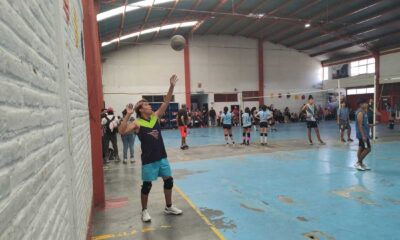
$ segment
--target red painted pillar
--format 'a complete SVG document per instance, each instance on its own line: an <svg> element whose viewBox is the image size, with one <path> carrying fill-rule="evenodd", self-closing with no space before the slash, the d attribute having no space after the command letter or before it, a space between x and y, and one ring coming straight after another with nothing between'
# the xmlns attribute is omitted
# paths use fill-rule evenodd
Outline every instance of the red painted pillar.
<svg viewBox="0 0 400 240"><path fill-rule="evenodd" d="M186 104L187 108L191 109L191 90L190 83L191 85L190 76L190 64L189 45L189 41L187 36L186 38L186 42L184 50L184 62L185 80L185 96Z"/></svg>
<svg viewBox="0 0 400 240"><path fill-rule="evenodd" d="M105 203L104 181L103 168L102 143L102 131L100 115L103 104L102 79L101 72L101 66L100 45L98 35L98 29L96 17L97 7L95 1L82 0L83 12L84 18L83 20L85 57L87 82L89 113L90 124L91 142L92 169L93 179L93 202L95 207L104 207Z"/></svg>
<svg viewBox="0 0 400 240"><path fill-rule="evenodd" d="M375 61L375 72L376 90L376 99L377 109L380 109L381 101L381 94L380 77L380 55L379 53L375 53L374 55Z"/></svg>
<svg viewBox="0 0 400 240"><path fill-rule="evenodd" d="M264 68L263 49L263 40L259 39L258 42L258 83L259 103L260 105L264 105Z"/></svg>

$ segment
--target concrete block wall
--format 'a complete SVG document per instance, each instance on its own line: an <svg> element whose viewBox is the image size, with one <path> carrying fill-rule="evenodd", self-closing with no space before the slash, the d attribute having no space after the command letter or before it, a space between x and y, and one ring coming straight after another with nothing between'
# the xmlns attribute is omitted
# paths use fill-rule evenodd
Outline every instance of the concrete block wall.
<svg viewBox="0 0 400 240"><path fill-rule="evenodd" d="M51 1L41 0L24 1L2 0L0 4L0 90L0 168L0 239L85 239L92 200L92 183L88 109L85 68L80 37L82 29L82 12L79 0L69 0L69 14L70 20L67 25L62 0Z"/></svg>

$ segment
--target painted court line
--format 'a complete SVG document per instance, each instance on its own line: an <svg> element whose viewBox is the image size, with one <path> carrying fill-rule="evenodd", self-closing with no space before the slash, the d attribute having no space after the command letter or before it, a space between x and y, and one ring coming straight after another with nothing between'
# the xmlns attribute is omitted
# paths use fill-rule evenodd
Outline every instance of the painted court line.
<svg viewBox="0 0 400 240"><path fill-rule="evenodd" d="M184 192L178 187L175 184L174 188L184 199L192 208L201 218L210 228L214 233L220 240L225 240L225 238L221 233L208 219L205 215L201 213L201 212L194 204Z"/></svg>

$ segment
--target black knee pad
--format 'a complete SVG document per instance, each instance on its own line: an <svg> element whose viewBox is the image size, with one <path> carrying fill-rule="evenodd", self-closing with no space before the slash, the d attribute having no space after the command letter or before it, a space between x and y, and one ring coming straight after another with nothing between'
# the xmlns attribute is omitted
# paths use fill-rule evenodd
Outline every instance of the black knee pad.
<svg viewBox="0 0 400 240"><path fill-rule="evenodd" d="M228 135L226 134L223 136L228 137Z"/></svg>
<svg viewBox="0 0 400 240"><path fill-rule="evenodd" d="M260 136L264 136L264 133L260 133Z"/></svg>
<svg viewBox="0 0 400 240"><path fill-rule="evenodd" d="M141 191L142 194L147 195L149 194L152 187L152 183L147 181L143 182L143 183Z"/></svg>
<svg viewBox="0 0 400 240"><path fill-rule="evenodd" d="M246 135L245 131L243 134L243 137L247 136Z"/></svg>
<svg viewBox="0 0 400 240"><path fill-rule="evenodd" d="M164 181L164 189L171 190L173 187L173 178L172 177L165 180Z"/></svg>
<svg viewBox="0 0 400 240"><path fill-rule="evenodd" d="M234 135L230 134L228 135L231 137Z"/></svg>

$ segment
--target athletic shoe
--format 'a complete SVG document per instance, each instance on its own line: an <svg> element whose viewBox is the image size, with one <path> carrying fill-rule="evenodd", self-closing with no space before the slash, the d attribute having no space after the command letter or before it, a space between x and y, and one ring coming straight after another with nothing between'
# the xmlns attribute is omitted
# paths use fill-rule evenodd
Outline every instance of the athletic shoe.
<svg viewBox="0 0 400 240"><path fill-rule="evenodd" d="M171 207L165 207L164 213L165 212L166 214L175 215L179 215L183 213L184 212L176 207L177 206L171 205Z"/></svg>
<svg viewBox="0 0 400 240"><path fill-rule="evenodd" d="M123 164L127 164L127 159L124 158L123 160Z"/></svg>
<svg viewBox="0 0 400 240"><path fill-rule="evenodd" d="M346 143L346 140L345 139L341 139L341 142Z"/></svg>
<svg viewBox="0 0 400 240"><path fill-rule="evenodd" d="M309 145L313 145L313 142L311 141L310 140Z"/></svg>
<svg viewBox="0 0 400 240"><path fill-rule="evenodd" d="M185 148L183 149L188 149L189 147L189 146L185 144L183 147Z"/></svg>
<svg viewBox="0 0 400 240"><path fill-rule="evenodd" d="M122 160L118 157L116 157L115 162L118 163Z"/></svg>
<svg viewBox="0 0 400 240"><path fill-rule="evenodd" d="M232 144L235 145L235 143L236 142L232 141Z"/></svg>
<svg viewBox="0 0 400 240"><path fill-rule="evenodd" d="M151 221L151 217L150 214L149 214L147 209L144 209L142 212L142 217L141 217L143 222L149 222Z"/></svg>
<svg viewBox="0 0 400 240"><path fill-rule="evenodd" d="M349 142L353 142L354 140L350 138L349 137L347 141Z"/></svg>
<svg viewBox="0 0 400 240"><path fill-rule="evenodd" d="M357 170L361 171L365 171L365 169L363 167L360 163L356 163L354 166Z"/></svg>
<svg viewBox="0 0 400 240"><path fill-rule="evenodd" d="M248 146L251 144L248 142L245 144Z"/></svg>
<svg viewBox="0 0 400 240"><path fill-rule="evenodd" d="M371 170L371 168L370 168L365 164L364 163L360 165L365 169L363 170Z"/></svg>
<svg viewBox="0 0 400 240"><path fill-rule="evenodd" d="M135 163L134 157L132 157L131 156L130 161L132 164Z"/></svg>
<svg viewBox="0 0 400 240"><path fill-rule="evenodd" d="M322 141L320 141L320 145L326 145L326 143Z"/></svg>

